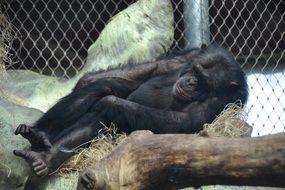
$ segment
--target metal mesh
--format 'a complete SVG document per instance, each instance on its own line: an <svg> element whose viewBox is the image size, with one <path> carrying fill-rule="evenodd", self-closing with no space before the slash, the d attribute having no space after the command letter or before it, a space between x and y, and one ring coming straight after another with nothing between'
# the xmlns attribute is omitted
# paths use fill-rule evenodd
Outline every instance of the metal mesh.
<svg viewBox="0 0 285 190"><path fill-rule="evenodd" d="M285 11L285 2L280 0L238 0L234 1L226 0L214 0L210 5L209 14L210 12L210 31L212 40L219 42L230 49L234 54L242 65L248 75L249 91L250 96L247 106L249 112L248 121L254 128L253 135L256 136L284 131L285 123Z"/></svg>
<svg viewBox="0 0 285 190"><path fill-rule="evenodd" d="M124 9L135 0L108 0L104 1L96 0L87 0L83 1L73 0L50 0L46 1L34 0L13 0L8 3L5 3L3 8L14 26L18 40L14 41L12 49L14 52L14 59L8 68L19 69L28 69L36 71L40 73L56 76L70 77L77 73L83 65L87 55L87 49L96 39L110 18L118 12Z"/></svg>
<svg viewBox="0 0 285 190"><path fill-rule="evenodd" d="M216 41L229 49L236 57L248 74L250 91L250 100L248 105L249 113L249 123L254 126L254 135L260 135L284 131L285 105L285 75L284 71L285 59L285 2L281 0L213 0L209 2L210 26L210 36L212 41ZM96 39L110 18L115 14L134 2L136 0L108 0L104 1L98 0L49 0L45 1L35 0L12 0L2 4L2 8L8 16L16 31L17 37L12 46L13 62L8 63L8 67L14 69L30 69L45 74L56 76L70 77L77 73L83 65L87 55L87 49ZM184 36L183 11L183 0L173 0L175 23L175 39L172 48L182 49L188 43Z"/></svg>

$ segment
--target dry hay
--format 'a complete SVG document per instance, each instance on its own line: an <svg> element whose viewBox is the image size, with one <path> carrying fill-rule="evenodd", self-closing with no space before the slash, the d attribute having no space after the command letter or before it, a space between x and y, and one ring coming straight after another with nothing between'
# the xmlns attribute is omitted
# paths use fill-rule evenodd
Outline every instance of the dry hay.
<svg viewBox="0 0 285 190"><path fill-rule="evenodd" d="M0 77L4 78L6 77L6 73L5 62L11 63L9 52L11 45L12 41L14 38L13 31L12 33L12 28L11 24L5 15L1 13L1 9L0 12Z"/></svg>
<svg viewBox="0 0 285 190"><path fill-rule="evenodd" d="M73 171L82 171L93 165L97 163L104 157L110 153L116 146L127 138L127 135L124 133L118 133L114 125L108 127L104 125L104 129L100 130L98 137L91 141L91 145L87 148L76 148L77 154L67 161L59 170L60 174L64 174ZM243 108L242 108L236 104L228 104L222 113L210 124L205 124L204 129L201 134L206 134L209 136L220 136L233 137L250 136L252 128L245 122L246 118L246 114Z"/></svg>
<svg viewBox="0 0 285 190"><path fill-rule="evenodd" d="M247 114L245 110L241 107L241 103L236 104L232 103L228 104L225 108L216 118L211 124L206 124L204 125L204 129L201 133L206 132L207 135L212 136L221 137L219 136L230 137L241 137L250 136L252 131L252 127L250 126L245 122L247 118Z"/></svg>
<svg viewBox="0 0 285 190"><path fill-rule="evenodd" d="M124 133L118 133L116 128L115 127L113 123L109 127L101 123L104 127L104 128L100 130L98 136L90 142L87 144L91 143L89 147L87 148L83 148L81 147L85 145L81 145L79 148L75 148L75 151L79 154L77 154L70 159L61 167L59 171L60 173L64 173L72 171L82 171L95 164L99 162L99 160L106 156L107 155L120 143L124 141L127 137L128 136Z"/></svg>

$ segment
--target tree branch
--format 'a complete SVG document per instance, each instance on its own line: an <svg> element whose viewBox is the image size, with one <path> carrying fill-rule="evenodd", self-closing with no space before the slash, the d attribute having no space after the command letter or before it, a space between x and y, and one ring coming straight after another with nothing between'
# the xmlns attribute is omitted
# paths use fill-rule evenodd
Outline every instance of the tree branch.
<svg viewBox="0 0 285 190"><path fill-rule="evenodd" d="M165 189L173 189L187 187L191 186L196 187L203 185L217 184L226 185L274 186L277 187L285 187L285 133L253 138L247 138L201 137L196 135L182 134L176 134L154 135L149 132L134 132L125 142L120 145L109 155L100 161L97 165L92 168L85 171L80 177L78 183L78 189Z"/></svg>

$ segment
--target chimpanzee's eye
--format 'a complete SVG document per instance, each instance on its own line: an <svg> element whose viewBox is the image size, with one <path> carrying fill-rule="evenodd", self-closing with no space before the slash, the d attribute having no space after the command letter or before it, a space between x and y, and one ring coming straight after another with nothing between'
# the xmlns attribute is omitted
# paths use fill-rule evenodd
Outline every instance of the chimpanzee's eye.
<svg viewBox="0 0 285 190"><path fill-rule="evenodd" d="M219 63L214 63L210 61L206 62L201 63L201 64L204 69L209 69L214 67L215 66L219 65Z"/></svg>

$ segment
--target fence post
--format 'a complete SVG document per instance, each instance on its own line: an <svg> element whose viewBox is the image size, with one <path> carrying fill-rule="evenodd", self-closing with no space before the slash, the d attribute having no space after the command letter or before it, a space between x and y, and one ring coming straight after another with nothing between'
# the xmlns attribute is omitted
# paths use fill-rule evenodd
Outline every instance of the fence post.
<svg viewBox="0 0 285 190"><path fill-rule="evenodd" d="M185 49L188 49L195 48L199 47L204 43L208 44L210 42L209 21L209 13L208 15L209 1L207 0L184 0L184 10L183 14L184 18L184 22L185 30L184 28L185 42Z"/></svg>

